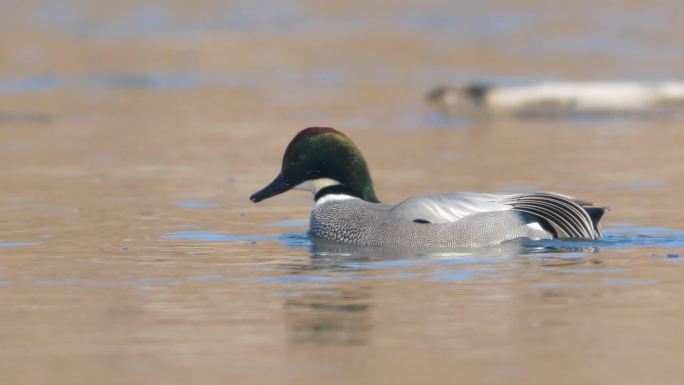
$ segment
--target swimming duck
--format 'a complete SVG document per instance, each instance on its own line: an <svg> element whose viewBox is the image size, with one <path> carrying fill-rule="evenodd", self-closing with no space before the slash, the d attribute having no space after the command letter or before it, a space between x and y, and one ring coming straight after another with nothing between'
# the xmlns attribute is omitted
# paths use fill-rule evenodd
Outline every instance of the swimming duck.
<svg viewBox="0 0 684 385"><path fill-rule="evenodd" d="M335 129L324 127L310 127L299 132L288 145L283 158L281 171L273 181L249 198L255 203L293 189L308 191L314 194L315 203L310 218L310 235L338 242L368 246L401 247L481 247L492 246L518 238L542 239L565 238L592 240L602 237L598 221L606 210L561 194L549 192L519 193L460 193L412 197L400 203L381 203L376 195L366 162L360 151L348 137Z"/></svg>
<svg viewBox="0 0 684 385"><path fill-rule="evenodd" d="M428 97L431 102L443 110L476 108L499 112L522 112L530 110L550 111L624 113L655 112L684 107L684 83L675 81L655 82L564 82L560 81L513 85L491 85L476 82L459 87L439 87L429 93Z"/></svg>

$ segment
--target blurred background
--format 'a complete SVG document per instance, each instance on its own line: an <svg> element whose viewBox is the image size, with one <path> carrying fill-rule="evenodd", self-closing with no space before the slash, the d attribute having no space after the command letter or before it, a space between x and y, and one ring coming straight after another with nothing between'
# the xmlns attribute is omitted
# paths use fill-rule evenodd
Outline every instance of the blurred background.
<svg viewBox="0 0 684 385"><path fill-rule="evenodd" d="M444 116L430 106L425 95L436 86L482 81L503 85L548 80L684 80L683 2L638 0L550 2L530 0L484 1L84 1L0 0L0 372L5 383L113 384L118 383L443 383L458 378L470 384L491 383L679 383L681 376L681 274L684 182L681 121L668 119L475 119L467 115ZM316 250L305 234L312 197L294 192L252 206L247 197L276 176L285 146L298 130L313 125L332 126L348 134L367 157L380 199L395 202L411 195L459 191L555 190L613 208L605 218L607 241L571 250L477 255Z"/></svg>
<svg viewBox="0 0 684 385"><path fill-rule="evenodd" d="M262 1L168 1L162 2L114 1L4 1L3 9L0 94L4 104L30 97L44 100L55 94L64 95L59 111L87 101L91 115L105 114L128 97L151 93L156 97L145 105L165 105L182 95L183 108L168 109L167 116L193 119L193 125L212 124L229 113L232 120L252 124L279 122L279 127L297 127L318 122L347 128L415 129L444 124L425 111L424 93L434 86L480 80L500 83L539 80L664 80L682 78L684 55L679 37L684 31L676 20L682 9L678 1L583 1L561 4L533 1L423 2L401 1L376 2ZM205 123L196 121L196 115L206 116Z"/></svg>

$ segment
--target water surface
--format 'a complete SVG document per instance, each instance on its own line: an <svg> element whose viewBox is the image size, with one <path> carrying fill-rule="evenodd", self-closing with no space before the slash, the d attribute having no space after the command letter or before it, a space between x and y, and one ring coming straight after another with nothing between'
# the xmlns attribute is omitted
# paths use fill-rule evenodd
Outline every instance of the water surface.
<svg viewBox="0 0 684 385"><path fill-rule="evenodd" d="M669 119L475 119L467 115L446 119L428 108L423 95L435 85L485 79L503 83L547 79L684 79L679 2L621 1L608 3L472 2L396 2L385 4L288 1L163 3L8 1L0 17L0 321L0 382L11 384L226 384L401 384L461 382L471 384L677 384L681 382L684 257L682 122ZM276 176L286 144L299 129L312 125L331 125L349 134L368 160L379 197L395 202L412 195L457 191L559 191L612 208L605 218L605 238L595 242L514 242L494 248L471 250L411 250L349 247L312 240L305 234L312 197L297 191L254 205L247 198Z"/></svg>

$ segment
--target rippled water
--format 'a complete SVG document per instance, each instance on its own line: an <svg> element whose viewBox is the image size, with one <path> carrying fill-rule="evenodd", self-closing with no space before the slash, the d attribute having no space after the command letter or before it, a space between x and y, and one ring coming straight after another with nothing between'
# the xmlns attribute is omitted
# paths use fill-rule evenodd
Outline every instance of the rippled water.
<svg viewBox="0 0 684 385"><path fill-rule="evenodd" d="M684 373L679 357L684 350L681 334L684 243L682 121L645 116L444 116L430 108L424 96L434 86L472 81L518 83L543 79L684 79L678 1L641 1L550 3L522 1L445 2L437 1L388 3L288 1L224 2L3 2L0 22L0 384L188 384L332 384L501 383L528 384L679 384ZM286 144L299 129L312 125L329 125L345 131L366 155L380 198L395 202L412 195L459 191L559 191L612 208L604 218L604 238L594 242L558 241L514 241L495 248L452 250L358 248L312 239L306 234L311 196L297 191L254 205L247 198L275 176Z"/></svg>
<svg viewBox="0 0 684 385"><path fill-rule="evenodd" d="M616 275L628 273L630 269L606 268L599 266L602 262L592 257L600 257L600 252L612 248L621 249L653 247L664 249L659 253L653 253L647 256L654 261L680 262L684 257L676 252L682 248L684 231L650 228L621 228L608 231L604 239L592 242L578 241L512 241L498 247L478 249L406 249L367 247L336 244L323 240L310 238L307 233L290 233L263 235L236 235L207 231L179 231L161 235L161 239L191 242L191 247L212 252L211 246L216 247L215 252L232 243L240 243L255 246L277 242L286 247L303 251L315 268L303 275L282 275L279 266L257 270L264 272L268 271L277 275L242 279L239 273L226 276L219 274L191 275L185 277L167 278L118 279L58 278L46 279L32 278L13 281L5 280L3 285L18 284L104 286L173 285L201 281L259 284L265 282L290 282L299 281L324 282L357 281L383 279L425 279L429 281L456 281L477 279L479 274L497 275L498 267L518 265L522 263L537 263L544 266L568 266L590 264L588 267L565 269L560 272L570 274L585 274L606 273ZM658 280L603 279L587 276L595 284L628 285L632 282L656 284ZM0 247L30 247L38 244L26 242L2 242ZM112 250L101 248L101 252L129 253L128 246ZM364 275L372 270L373 276Z"/></svg>

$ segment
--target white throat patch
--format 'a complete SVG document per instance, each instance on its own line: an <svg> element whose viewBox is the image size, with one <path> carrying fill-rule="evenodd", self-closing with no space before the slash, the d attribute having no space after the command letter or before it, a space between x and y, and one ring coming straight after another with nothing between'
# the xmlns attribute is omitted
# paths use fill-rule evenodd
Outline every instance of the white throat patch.
<svg viewBox="0 0 684 385"><path fill-rule="evenodd" d="M320 178L306 181L297 185L292 189L313 192L311 193L315 194L322 189L326 187L337 185L341 185L341 183L333 179L329 178Z"/></svg>
<svg viewBox="0 0 684 385"><path fill-rule="evenodd" d="M316 201L315 206L316 206L332 201L336 201L352 199L360 199L358 198L344 194L327 194L320 198Z"/></svg>

